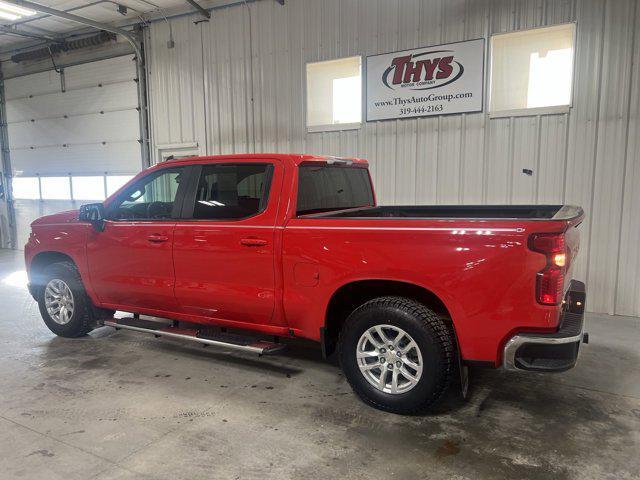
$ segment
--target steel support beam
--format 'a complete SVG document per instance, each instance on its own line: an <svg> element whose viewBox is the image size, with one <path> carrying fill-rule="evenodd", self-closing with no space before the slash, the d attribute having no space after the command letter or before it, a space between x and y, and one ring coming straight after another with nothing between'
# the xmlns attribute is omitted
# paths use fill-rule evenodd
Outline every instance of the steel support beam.
<svg viewBox="0 0 640 480"><path fill-rule="evenodd" d="M64 19L78 23L90 26L97 29L111 32L122 36L132 44L137 56L141 57L140 41L129 31L73 14L59 10L26 0L7 0L9 3L33 10L39 13L46 13L52 16Z"/></svg>
<svg viewBox="0 0 640 480"><path fill-rule="evenodd" d="M145 62L142 44L140 39L141 35L137 36L131 32L126 30L53 8L26 0L7 0L9 3L53 16L89 26L97 29L114 33L123 36L132 46L135 52L137 73L137 84L139 107L139 116L140 124L142 165L146 166L150 164L149 144L148 113L146 90L146 75Z"/></svg>
<svg viewBox="0 0 640 480"><path fill-rule="evenodd" d="M44 34L40 34L34 33L8 26L0 25L0 32L3 33L25 37L40 40L54 42L58 42L62 41L60 37L52 35Z"/></svg>
<svg viewBox="0 0 640 480"><path fill-rule="evenodd" d="M4 80L0 71L0 171L2 191L0 195L0 248L17 248L17 233L13 200L12 187L12 169L8 138L8 128L6 114L6 102L4 88Z"/></svg>
<svg viewBox="0 0 640 480"><path fill-rule="evenodd" d="M186 0L186 2L195 8L201 15L207 19L211 19L211 13L196 2L196 0Z"/></svg>

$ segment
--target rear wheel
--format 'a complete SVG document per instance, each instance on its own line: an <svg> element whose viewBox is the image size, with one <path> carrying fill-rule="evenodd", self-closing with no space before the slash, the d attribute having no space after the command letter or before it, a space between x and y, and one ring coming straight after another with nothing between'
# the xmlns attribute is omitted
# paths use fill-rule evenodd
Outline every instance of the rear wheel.
<svg viewBox="0 0 640 480"><path fill-rule="evenodd" d="M454 369L454 342L446 324L437 314L419 302L401 297L381 297L372 300L357 308L348 318L342 331L340 341L340 361L347 380L358 395L367 403L379 409L402 414L418 413L426 410L436 402L447 389Z"/></svg>
<svg viewBox="0 0 640 480"><path fill-rule="evenodd" d="M57 335L71 338L83 336L95 328L97 320L107 315L106 311L95 309L85 291L78 270L72 262L58 262L45 267L41 277L42 287L38 293L38 302L41 315L48 328Z"/></svg>

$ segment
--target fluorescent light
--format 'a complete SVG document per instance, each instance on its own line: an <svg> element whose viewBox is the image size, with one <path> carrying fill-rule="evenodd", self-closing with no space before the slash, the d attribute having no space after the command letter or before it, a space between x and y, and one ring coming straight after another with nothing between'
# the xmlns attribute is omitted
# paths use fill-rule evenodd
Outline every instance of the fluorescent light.
<svg viewBox="0 0 640 480"><path fill-rule="evenodd" d="M0 10L0 18L13 21L18 19L21 18L19 15L12 14L8 12L3 12L5 11Z"/></svg>
<svg viewBox="0 0 640 480"><path fill-rule="evenodd" d="M34 16L37 12L33 10L21 7L1 1L0 2L0 9L13 14L17 14L19 19L20 16ZM2 11L0 14L3 15L6 13Z"/></svg>

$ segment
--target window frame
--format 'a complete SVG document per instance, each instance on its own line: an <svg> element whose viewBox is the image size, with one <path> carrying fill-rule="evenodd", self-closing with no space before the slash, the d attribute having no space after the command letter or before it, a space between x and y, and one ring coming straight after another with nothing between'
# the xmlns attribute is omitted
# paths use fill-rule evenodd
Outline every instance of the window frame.
<svg viewBox="0 0 640 480"><path fill-rule="evenodd" d="M531 116L561 114L569 113L573 105L574 90L576 67L577 33L577 22L573 21L547 25L543 25L531 28L525 28L489 34L488 65L489 74L487 80L486 110L490 118L518 117ZM572 69L570 87L569 103L564 105L557 105L549 106L503 110L491 112L493 73L493 38L498 36L510 34L528 32L543 29L570 25L572 29Z"/></svg>
<svg viewBox="0 0 640 480"><path fill-rule="evenodd" d="M188 192L188 187L192 181L194 167L190 165L174 165L168 164L139 178L116 196L112 197L108 203L104 203L106 221L120 223L149 223L153 222L162 223L179 220L182 210L186 193ZM172 209L171 217L164 219L142 219L138 218L128 219L121 219L111 218L112 210L116 204L120 205L122 201L122 197L129 195L135 191L141 183L152 177L151 181L163 174L168 170L179 170L183 170L183 174L185 178L180 184L178 188Z"/></svg>
<svg viewBox="0 0 640 480"><path fill-rule="evenodd" d="M183 200L180 217L180 221L195 222L213 222L218 223L231 222L235 222L257 217L264 214L268 208L271 200L271 194L274 175L276 165L272 162L259 160L254 162L236 162L230 161L206 163L194 165L191 174L187 190ZM242 217L232 218L193 218L195 207L197 188L201 178L202 172L205 167L216 166L257 166L266 166L265 177L260 208L256 213Z"/></svg>
<svg viewBox="0 0 640 480"><path fill-rule="evenodd" d="M307 133L318 133L334 131L360 130L365 120L365 103L366 99L365 95L366 83L366 69L363 60L364 56L357 54L355 55L349 55L342 57L323 59L305 62L304 69L304 89L303 96L304 116L305 128ZM308 87L308 65L339 60L349 59L352 58L360 58L360 92L361 96L360 109L360 122L336 123L308 126L308 96L309 92Z"/></svg>

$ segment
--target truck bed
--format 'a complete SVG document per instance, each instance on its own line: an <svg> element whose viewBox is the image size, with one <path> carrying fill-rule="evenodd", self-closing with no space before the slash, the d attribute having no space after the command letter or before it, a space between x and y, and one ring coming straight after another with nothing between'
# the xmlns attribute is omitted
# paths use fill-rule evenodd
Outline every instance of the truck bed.
<svg viewBox="0 0 640 480"><path fill-rule="evenodd" d="M546 220L567 220L581 215L582 211L581 207L557 205L440 205L434 206L430 205L418 206L380 206L359 208L318 213L305 216L317 218L350 218L355 219L360 218L364 219L379 218L407 218L422 219L426 218L441 219L499 219Z"/></svg>

